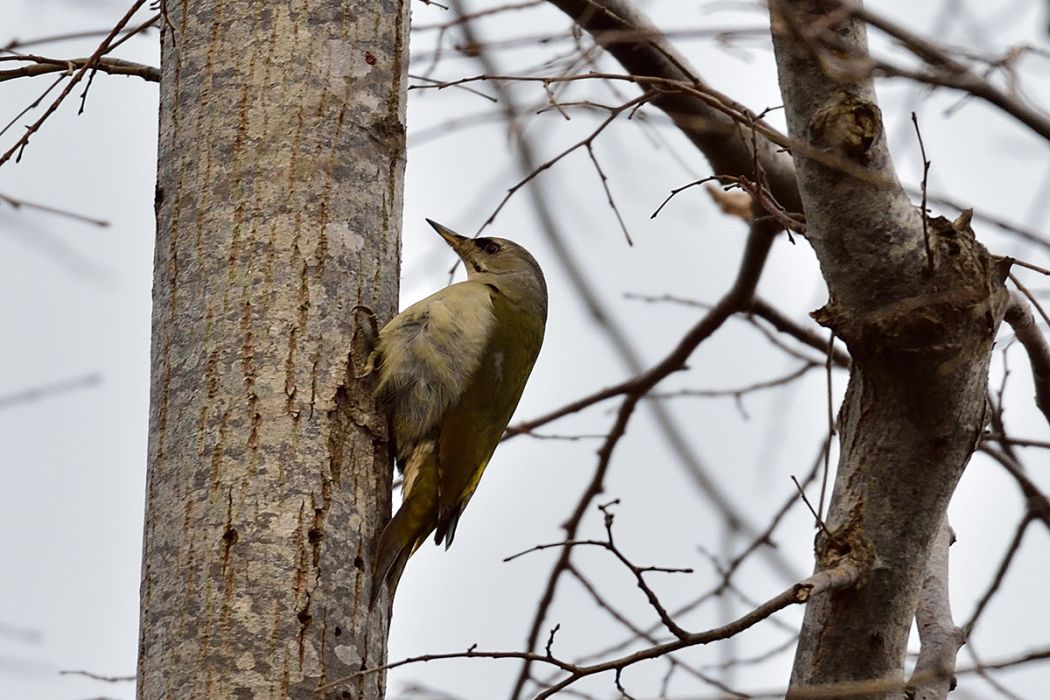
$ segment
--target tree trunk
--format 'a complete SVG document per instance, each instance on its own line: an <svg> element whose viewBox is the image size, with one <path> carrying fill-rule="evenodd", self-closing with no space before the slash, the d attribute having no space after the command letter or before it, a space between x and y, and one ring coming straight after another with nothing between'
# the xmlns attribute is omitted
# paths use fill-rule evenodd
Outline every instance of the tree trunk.
<svg viewBox="0 0 1050 700"><path fill-rule="evenodd" d="M955 222L925 216L903 193L890 160L872 82L866 68L867 47L864 24L843 13L840 5L814 0L772 2L774 45L790 135L807 147L793 149L810 240L829 287L831 300L815 317L847 342L854 361L839 420L841 455L827 522L831 536L817 539L817 570L850 556L869 570L857 588L815 598L808 604L792 675L792 693L801 695L806 687L845 684L835 698L900 696L907 641L932 544L943 521L950 496L984 428L989 356L995 334L1006 308L1005 270L974 238L966 215ZM825 28L819 41L813 27ZM834 46L820 44L831 36Z"/></svg>
<svg viewBox="0 0 1050 700"><path fill-rule="evenodd" d="M138 693L141 698L314 698L316 686L385 661L387 612L368 609L370 548L389 513L390 471L382 424L375 414L368 381L353 378L363 365L370 325L365 305L383 322L396 311L402 202L408 1L259 3L166 0L163 30L149 456L142 582ZM325 691L329 697L382 698L384 677L376 673Z"/></svg>

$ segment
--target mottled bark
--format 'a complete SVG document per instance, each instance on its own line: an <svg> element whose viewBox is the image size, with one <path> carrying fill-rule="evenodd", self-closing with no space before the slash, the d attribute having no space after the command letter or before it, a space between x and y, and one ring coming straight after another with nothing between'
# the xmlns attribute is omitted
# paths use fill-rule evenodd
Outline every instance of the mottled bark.
<svg viewBox="0 0 1050 700"><path fill-rule="evenodd" d="M389 512L389 463L381 424L374 413L368 380L355 380L354 367L363 365L369 321L357 304L373 309L381 323L396 311L403 173L408 1L249 3L166 1L163 27L150 425L138 691L141 698L307 698L318 684L385 661L386 611L368 611L370 549ZM384 676L377 673L325 692L330 697L381 698Z"/></svg>
<svg viewBox="0 0 1050 700"><path fill-rule="evenodd" d="M837 3L797 0L772 3L774 45L790 136L863 168L871 176L864 179L795 154L799 186L811 241L832 297L816 317L846 341L854 361L840 416L841 457L827 521L832 537L818 538L817 570L849 557L865 565L869 571L856 588L812 600L807 609L792 676L792 692L799 694L807 687L850 682L887 681L901 689L907 639L930 553L951 495L984 426L988 363L993 339L1008 300L1002 284L1006 272L974 238L967 216L951 223L937 217L924 225L923 216L900 189L890 158L872 84L863 68L867 50L864 24L849 17ZM835 697L891 697L897 692L842 694Z"/></svg>

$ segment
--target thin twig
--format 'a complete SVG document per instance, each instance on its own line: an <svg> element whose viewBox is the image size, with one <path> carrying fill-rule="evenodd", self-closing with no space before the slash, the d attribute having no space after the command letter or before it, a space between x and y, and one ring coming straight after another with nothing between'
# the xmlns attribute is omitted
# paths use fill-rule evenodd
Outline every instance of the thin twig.
<svg viewBox="0 0 1050 700"><path fill-rule="evenodd" d="M616 217L628 245L633 246L633 241L609 188L608 183L608 179L597 160L594 151L592 143L588 142L586 148L588 155L598 174L609 205Z"/></svg>
<svg viewBox="0 0 1050 700"><path fill-rule="evenodd" d="M113 683L132 682L136 680L136 676L132 675L124 676L112 676L102 675L83 670L60 670L59 675L72 675L85 677L97 681Z"/></svg>
<svg viewBox="0 0 1050 700"><path fill-rule="evenodd" d="M824 533L831 542L837 541L827 528L820 514L814 508L808 499L802 486L794 475L789 475L796 488L802 500L815 518L815 523Z"/></svg>
<svg viewBox="0 0 1050 700"><path fill-rule="evenodd" d="M568 674L565 678L537 695L537 700L549 698L584 678L602 673L620 671L635 664L663 656L674 651L733 637L786 607L804 603L819 595L852 587L859 579L862 571L848 559L834 568L823 570L804 580L797 583L733 621L720 627L688 635L684 638L651 646L615 659L584 666L573 664L545 654L530 652L478 650L474 644L465 651L412 657L370 668L336 679L315 688L315 692L319 694L360 677L411 664L444 659L467 658L515 659L555 666Z"/></svg>
<svg viewBox="0 0 1050 700"><path fill-rule="evenodd" d="M5 395L0 395L0 409L8 408L64 393L85 388L96 386L101 382L101 375L97 373L92 373L16 392Z"/></svg>
<svg viewBox="0 0 1050 700"><path fill-rule="evenodd" d="M0 193L0 203L5 203L15 209L30 209L56 215L103 228L108 227L111 222L104 220L95 218L47 205L31 202Z"/></svg>
<svg viewBox="0 0 1050 700"><path fill-rule="evenodd" d="M925 250L927 258L925 271L930 274L934 268L934 260L930 240L928 228L927 191L928 174L931 164L927 157L916 113L912 111L911 116L918 142L923 163L923 175L921 185L921 212Z"/></svg>
<svg viewBox="0 0 1050 700"><path fill-rule="evenodd" d="M32 134L36 132L49 116L55 112L74 87L84 76L110 48L111 44L123 28L147 0L135 0L131 7L99 45L95 52L90 56L68 82L63 90L47 109L44 114L32 124L28 126L23 134L0 158L0 167L17 153L16 162L20 160L22 153L27 145Z"/></svg>
<svg viewBox="0 0 1050 700"><path fill-rule="evenodd" d="M968 621L962 626L967 636L972 635L978 621L993 597L999 590L1013 560L1019 549L1029 525L1034 521L1033 515L1029 511L1016 528L1014 535L989 585L975 607Z"/></svg>

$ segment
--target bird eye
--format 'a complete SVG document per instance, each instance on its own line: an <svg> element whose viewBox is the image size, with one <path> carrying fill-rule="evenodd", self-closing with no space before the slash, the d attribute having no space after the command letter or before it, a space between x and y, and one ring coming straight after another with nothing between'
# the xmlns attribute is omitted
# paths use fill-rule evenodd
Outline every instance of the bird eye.
<svg viewBox="0 0 1050 700"><path fill-rule="evenodd" d="M483 252L489 255L494 255L500 251L500 245L494 241L490 240L483 243L482 248Z"/></svg>

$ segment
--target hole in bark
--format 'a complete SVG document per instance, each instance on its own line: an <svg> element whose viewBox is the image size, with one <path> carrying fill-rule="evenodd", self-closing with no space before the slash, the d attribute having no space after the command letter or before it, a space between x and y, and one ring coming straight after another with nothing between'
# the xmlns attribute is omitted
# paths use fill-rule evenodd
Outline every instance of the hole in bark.
<svg viewBox="0 0 1050 700"><path fill-rule="evenodd" d="M238 538L238 534L235 528L230 527L226 530L222 536L222 538L227 545L227 546L231 546L237 542Z"/></svg>
<svg viewBox="0 0 1050 700"><path fill-rule="evenodd" d="M312 619L312 617L308 611L309 610L305 608L297 614L297 618L301 625L306 626Z"/></svg>
<svg viewBox="0 0 1050 700"><path fill-rule="evenodd" d="M310 528L308 532L308 541L312 544L316 544L320 542L323 538L323 533L315 528Z"/></svg>
<svg viewBox="0 0 1050 700"><path fill-rule="evenodd" d="M356 556L354 560L354 566L360 570L364 570L364 562L362 556Z"/></svg>
<svg viewBox="0 0 1050 700"><path fill-rule="evenodd" d="M334 635L337 637L341 636L342 632L341 627L337 626L336 626L334 630Z"/></svg>

